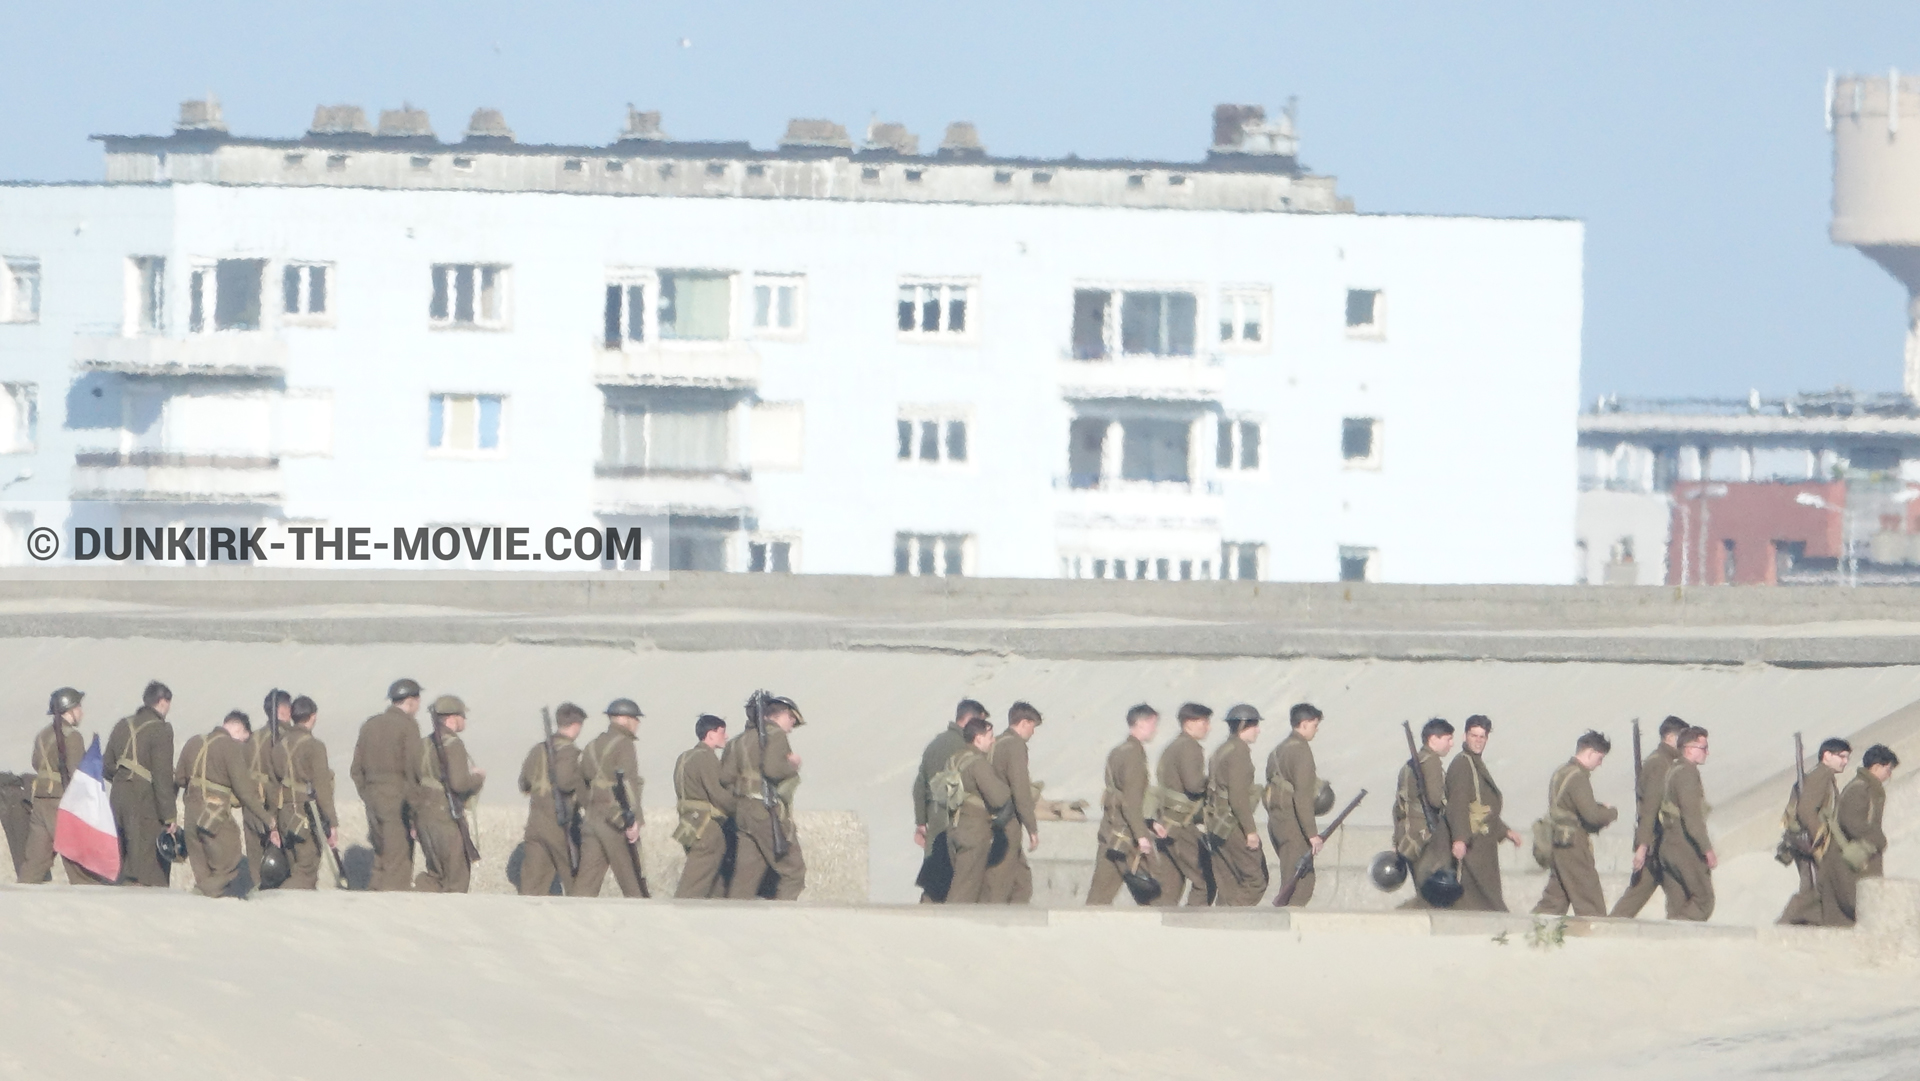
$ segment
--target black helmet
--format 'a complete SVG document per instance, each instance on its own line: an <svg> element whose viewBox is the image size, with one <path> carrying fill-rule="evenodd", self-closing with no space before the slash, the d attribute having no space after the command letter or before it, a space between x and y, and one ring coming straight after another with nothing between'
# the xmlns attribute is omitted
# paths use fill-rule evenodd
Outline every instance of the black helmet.
<svg viewBox="0 0 1920 1081"><path fill-rule="evenodd" d="M276 889L290 877L290 862L285 851L280 847L269 845L263 848L257 877L260 889Z"/></svg>
<svg viewBox="0 0 1920 1081"><path fill-rule="evenodd" d="M1368 875L1374 886L1382 891L1390 893L1395 891L1404 884L1408 875L1408 868L1405 860L1397 851L1387 850L1377 854L1369 864Z"/></svg>
<svg viewBox="0 0 1920 1081"><path fill-rule="evenodd" d="M639 718L644 715L635 701L627 698L617 698L611 702L605 711L606 715Z"/></svg>
<svg viewBox="0 0 1920 1081"><path fill-rule="evenodd" d="M418 697L421 693L421 687L415 680L402 678L392 683L388 692L389 701L398 702L409 698Z"/></svg>
<svg viewBox="0 0 1920 1081"><path fill-rule="evenodd" d="M1162 885L1158 879L1136 864L1123 872L1121 876L1125 885L1137 904L1144 906L1152 904L1162 894Z"/></svg>
<svg viewBox="0 0 1920 1081"><path fill-rule="evenodd" d="M1449 908L1463 896L1464 889L1456 872L1450 868L1442 868L1432 873L1420 886L1420 894L1431 905L1441 908Z"/></svg>
<svg viewBox="0 0 1920 1081"><path fill-rule="evenodd" d="M184 863L187 859L186 847L182 836L176 832L162 832L156 840L156 850L162 864L175 863Z"/></svg>
<svg viewBox="0 0 1920 1081"><path fill-rule="evenodd" d="M765 703L765 710L784 710L792 715L796 727L806 724L800 709L791 697L785 696L774 696L767 699Z"/></svg>
<svg viewBox="0 0 1920 1081"><path fill-rule="evenodd" d="M70 687L62 687L51 694L47 713L52 716L58 716L80 705L84 696L82 692Z"/></svg>
<svg viewBox="0 0 1920 1081"><path fill-rule="evenodd" d="M1259 723L1264 721L1257 708L1249 704L1239 704L1230 708L1225 715L1224 719L1230 722L1243 722L1248 721Z"/></svg>
<svg viewBox="0 0 1920 1081"><path fill-rule="evenodd" d="M1336 797L1332 786L1326 780L1321 780L1314 800L1314 812L1316 816L1323 816L1329 813L1335 805Z"/></svg>

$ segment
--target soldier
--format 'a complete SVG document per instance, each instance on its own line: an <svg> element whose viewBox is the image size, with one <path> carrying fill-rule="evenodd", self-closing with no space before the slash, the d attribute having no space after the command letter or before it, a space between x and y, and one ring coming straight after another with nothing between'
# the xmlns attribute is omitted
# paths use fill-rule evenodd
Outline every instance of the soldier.
<svg viewBox="0 0 1920 1081"><path fill-rule="evenodd" d="M171 862L161 860L156 846L162 833L177 835L177 811L173 772L174 731L167 720L172 694L166 685L154 680L144 688L141 708L115 725L106 744L104 760L110 781L110 801L119 835L122 857L120 884L165 887L170 881Z"/></svg>
<svg viewBox="0 0 1920 1081"><path fill-rule="evenodd" d="M1843 859L1850 873L1838 883L1837 897L1842 913L1850 919L1855 918L1855 895L1858 878L1881 877L1887 841L1882 822L1886 797L1884 788L1898 764L1897 755L1884 745L1877 744L1868 748L1856 775L1841 792L1837 817L1841 838Z"/></svg>
<svg viewBox="0 0 1920 1081"><path fill-rule="evenodd" d="M1669 881L1665 866L1653 855L1657 850L1661 822L1659 813L1666 790L1667 773L1681 760L1678 739L1688 724L1676 716L1667 716L1658 728L1659 743L1641 766L1637 786L1636 827L1632 862L1633 872L1628 888L1617 900L1609 915L1630 918L1636 916L1657 888L1665 892L1670 919L1677 905L1685 905L1686 895L1677 883Z"/></svg>
<svg viewBox="0 0 1920 1081"><path fill-rule="evenodd" d="M1687 727L1677 737L1681 758L1667 770L1660 798L1656 856L1664 872L1667 894L1667 917L1671 920L1705 921L1711 917L1715 902L1711 874L1718 864L1707 827L1708 807L1699 770L1708 757L1708 731L1700 727Z"/></svg>
<svg viewBox="0 0 1920 1081"><path fill-rule="evenodd" d="M1206 753L1202 744L1210 730L1212 710L1200 703L1184 703L1176 714L1180 732L1161 753L1156 768L1157 821L1167 835L1156 843L1160 856L1155 870L1162 887L1156 906L1178 906L1183 890L1189 890L1188 906L1209 905L1211 893L1201 835L1201 820L1207 789Z"/></svg>
<svg viewBox="0 0 1920 1081"><path fill-rule="evenodd" d="M1501 816L1504 800L1482 757L1490 735L1491 721L1484 715L1470 715L1465 724L1463 752L1455 756L1446 773L1447 816L1453 856L1459 863L1463 896L1453 907L1464 910L1508 912L1502 892L1498 847L1503 839L1519 847L1522 835L1507 826Z"/></svg>
<svg viewBox="0 0 1920 1081"><path fill-rule="evenodd" d="M997 904L1028 904L1032 896L1032 873L1025 853L1036 849L1039 842L1034 790L1029 769L1029 742L1044 719L1037 709L1025 701L1017 701L1008 709L1006 730L993 742L990 759L994 770L1012 794L1012 817L996 817L993 849L1000 857L997 861L990 855L987 868L984 901ZM1024 850L1012 828L1017 823L1026 840Z"/></svg>
<svg viewBox="0 0 1920 1081"><path fill-rule="evenodd" d="M256 888L264 888L261 882L264 854L263 843L270 830L280 822L280 790L273 773L273 762L281 737L283 727L290 726L291 694L277 689L270 692L263 703L267 728L261 739L247 741L248 780L267 811L267 818L250 817L250 812L242 811L242 835L249 874Z"/></svg>
<svg viewBox="0 0 1920 1081"><path fill-rule="evenodd" d="M641 897L643 872L635 853L643 820L641 798L643 783L638 771L636 751L637 731L643 714L633 699L619 698L607 706L608 728L582 750L580 765L585 804L581 827L581 862L575 886L577 896L598 897L609 868L624 897ZM626 796L635 818L631 825L623 825L624 813L614 789L622 782L618 775L623 773Z"/></svg>
<svg viewBox="0 0 1920 1081"><path fill-rule="evenodd" d="M55 858L54 841L59 803L86 750L77 729L83 717L82 692L65 686L51 694L48 713L54 719L35 736L30 763L36 774L31 786L31 809L24 855L19 865L18 881L26 885L48 882ZM62 857L69 882L76 885L107 884L75 861Z"/></svg>
<svg viewBox="0 0 1920 1081"><path fill-rule="evenodd" d="M805 723L797 705L788 697L771 697L764 702L762 724L755 726L750 708L747 729L729 743L721 764L721 777L734 779L737 798L735 870L727 891L730 899L750 899L761 895L769 871L773 876L773 899L795 900L804 887L806 867L793 819L793 796L799 782L800 756L792 752L789 737L793 729ZM785 843L784 853L775 853L775 814ZM772 808L767 805L767 785L773 786Z"/></svg>
<svg viewBox="0 0 1920 1081"><path fill-rule="evenodd" d="M695 725L696 745L679 756L673 771L679 821L674 837L686 851L686 859L675 897L680 898L710 898L724 895L725 885L720 876L727 849L726 826L736 811L736 796L722 783L719 752L727 743L726 722L714 715L701 715Z"/></svg>
<svg viewBox="0 0 1920 1081"><path fill-rule="evenodd" d="M1576 916L1604 916L1607 910L1595 863L1591 836L1617 820L1617 809L1597 802L1593 796L1590 776L1610 751L1610 742L1603 734L1590 730L1577 739L1575 756L1556 770L1550 779L1548 816L1552 829L1552 851L1548 882L1533 913L1554 916L1565 915L1570 906Z"/></svg>
<svg viewBox="0 0 1920 1081"><path fill-rule="evenodd" d="M426 866L412 885L416 892L465 893L469 889L471 864L456 812L463 814L466 803L478 794L484 783L485 771L473 765L459 735L467 728L466 707L457 696L441 695L429 709L433 731L421 744L417 773L420 796L414 806L414 830L427 855Z"/></svg>
<svg viewBox="0 0 1920 1081"><path fill-rule="evenodd" d="M1107 756L1102 814L1094 874L1086 904L1090 906L1111 905L1123 883L1122 874L1130 869L1151 870L1139 866L1153 855L1155 838L1165 838L1165 829L1146 819L1144 806L1148 785L1148 770L1145 744L1153 739L1160 715L1144 702L1131 708L1125 716L1129 735Z"/></svg>
<svg viewBox="0 0 1920 1081"><path fill-rule="evenodd" d="M921 764L913 783L916 823L914 842L925 852L916 883L922 890L921 903L943 903L950 886L952 868L950 851L944 834L950 824L948 810L934 799L932 778L947 767L954 755L967 748L962 729L971 719L988 717L988 713L982 703L965 698L958 704L953 722L931 740L923 752Z"/></svg>
<svg viewBox="0 0 1920 1081"><path fill-rule="evenodd" d="M1401 767L1393 813L1395 848L1407 862L1416 893L1402 908L1426 907L1428 902L1418 888L1438 871L1453 868L1452 840L1447 814L1447 790L1442 762L1453 746L1455 729L1447 720L1432 717L1421 729L1421 747L1417 756L1422 780L1415 781L1412 762Z"/></svg>
<svg viewBox="0 0 1920 1081"><path fill-rule="evenodd" d="M411 679L400 679L389 686L389 709L364 721L356 742L350 776L366 810L370 843L376 854L368 888L378 891L407 891L413 887L413 846L409 802L416 788L421 739L416 718L420 704L421 686Z"/></svg>
<svg viewBox="0 0 1920 1081"><path fill-rule="evenodd" d="M995 771L989 757L994 740L992 724L986 717L973 717L962 730L968 746L956 754L950 767L960 774L963 798L948 834L953 867L952 882L946 902L960 904L979 903L985 900L985 875L993 840L992 820L1011 805L1012 790Z"/></svg>
<svg viewBox="0 0 1920 1081"><path fill-rule="evenodd" d="M1275 847L1275 857L1284 874L1298 866L1299 860L1310 852L1317 856L1325 843L1318 833L1315 805L1320 785L1310 745L1322 720L1322 712L1308 703L1297 703L1289 711L1290 732L1267 759L1265 799L1269 821L1269 831ZM1315 875L1311 869L1297 881L1288 907L1305 907L1314 891Z"/></svg>
<svg viewBox="0 0 1920 1081"><path fill-rule="evenodd" d="M549 896L557 879L564 894L573 896L575 888L570 836L580 803L580 750L576 743L586 720L586 711L574 703L564 702L556 709L554 736L533 746L524 760L517 787L530 798L518 889L522 896ZM557 789L561 796L562 812L556 813L554 794Z"/></svg>
<svg viewBox="0 0 1920 1081"><path fill-rule="evenodd" d="M192 754L186 777L186 806L198 844L190 847L198 892L208 897L224 897L237 879L243 849L240 826L235 823L232 812L239 808L247 821L272 822L268 810L252 782L250 760L244 745L251 740L251 722L247 714L237 710L227 713L220 726L190 742L182 757ZM278 829L270 824L266 841L277 848L281 840Z"/></svg>
<svg viewBox="0 0 1920 1081"><path fill-rule="evenodd" d="M1230 736L1214 752L1209 762L1208 800L1204 815L1211 852L1210 867L1215 888L1213 903L1220 906L1250 906L1258 903L1268 885L1268 870L1254 815L1253 791L1256 785L1251 746L1258 739L1262 718L1254 706L1243 704L1232 707L1225 716Z"/></svg>
<svg viewBox="0 0 1920 1081"><path fill-rule="evenodd" d="M280 831L289 860L289 876L280 888L316 890L324 848L338 848L337 815L334 796L335 780L325 745L313 734L318 722L317 703L303 694L288 703L288 720L271 760L278 797ZM313 821L308 804L316 805L322 821Z"/></svg>
<svg viewBox="0 0 1920 1081"><path fill-rule="evenodd" d="M1794 825L1812 839L1812 855L1796 852L1793 859L1800 874L1800 889L1789 901L1779 921L1783 924L1803 924L1829 926L1850 926L1853 920L1840 908L1839 895L1847 871L1836 834L1839 789L1838 779L1848 765L1852 748L1846 740L1831 738L1820 744L1817 766L1808 772L1791 809Z"/></svg>

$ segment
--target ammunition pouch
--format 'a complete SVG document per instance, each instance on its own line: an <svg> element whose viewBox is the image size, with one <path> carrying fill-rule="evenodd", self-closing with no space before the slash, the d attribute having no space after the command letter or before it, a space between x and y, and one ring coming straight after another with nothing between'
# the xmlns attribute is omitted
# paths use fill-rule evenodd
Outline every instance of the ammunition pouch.
<svg viewBox="0 0 1920 1081"><path fill-rule="evenodd" d="M1840 843L1840 851L1843 860L1850 869L1857 873L1866 871L1874 854L1874 846L1863 840L1847 840Z"/></svg>
<svg viewBox="0 0 1920 1081"><path fill-rule="evenodd" d="M1531 829L1532 839L1531 852L1536 864L1542 868L1550 868L1553 847L1553 827L1547 818L1543 817L1534 822Z"/></svg>
<svg viewBox="0 0 1920 1081"><path fill-rule="evenodd" d="M1294 792L1294 785L1282 775L1276 772L1266 785L1264 791L1264 801L1270 812L1277 808L1284 809L1290 806Z"/></svg>
<svg viewBox="0 0 1920 1081"><path fill-rule="evenodd" d="M1470 801L1468 805L1468 811L1469 833L1476 836L1485 835L1491 831L1488 825L1491 814L1491 806L1477 801Z"/></svg>
<svg viewBox="0 0 1920 1081"><path fill-rule="evenodd" d="M681 799L677 804L678 821L672 838L684 848L690 850L701 838L709 827L716 821L724 818L716 806L704 800Z"/></svg>
<svg viewBox="0 0 1920 1081"><path fill-rule="evenodd" d="M1186 827L1194 825L1200 820L1204 810L1204 801L1190 798L1182 791L1155 786L1150 792L1150 799L1157 792L1158 812L1157 820L1169 827Z"/></svg>

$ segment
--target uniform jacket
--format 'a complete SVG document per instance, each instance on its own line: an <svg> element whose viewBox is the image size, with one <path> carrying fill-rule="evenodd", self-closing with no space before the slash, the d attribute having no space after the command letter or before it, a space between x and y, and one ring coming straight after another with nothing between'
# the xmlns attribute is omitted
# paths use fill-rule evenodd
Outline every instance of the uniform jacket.
<svg viewBox="0 0 1920 1081"><path fill-rule="evenodd" d="M1469 840L1476 835L1493 837L1496 843L1506 838L1509 830L1502 817L1503 797L1481 756L1462 749L1447 767L1445 788L1448 826L1452 840ZM1487 808L1486 816L1477 832L1471 827L1471 804L1477 801Z"/></svg>
<svg viewBox="0 0 1920 1081"><path fill-rule="evenodd" d="M1027 741L1008 729L995 740L989 759L1000 778L1010 789L1015 817L1026 832L1037 833L1037 815L1029 765L1029 747Z"/></svg>
<svg viewBox="0 0 1920 1081"><path fill-rule="evenodd" d="M1106 763L1103 814L1100 833L1113 847L1132 847L1140 839L1152 836L1143 813L1148 781L1147 757L1144 746L1137 738L1130 735L1110 753Z"/></svg>
<svg viewBox="0 0 1920 1081"><path fill-rule="evenodd" d="M118 722L112 730L104 751L104 765L113 788L132 788L150 796L162 824L172 824L176 818L176 793L173 769L174 736L172 726L152 708L143 706L133 715ZM122 764L123 759L129 760L132 765Z"/></svg>
<svg viewBox="0 0 1920 1081"><path fill-rule="evenodd" d="M1309 742L1291 732L1268 757L1266 778L1270 793L1268 806L1269 824L1280 839L1303 843L1318 833L1314 806L1319 786L1314 759Z"/></svg>
<svg viewBox="0 0 1920 1081"><path fill-rule="evenodd" d="M396 707L369 718L362 726L355 748L349 776L364 800L369 787L398 785L409 794L417 786L421 736L417 720Z"/></svg>

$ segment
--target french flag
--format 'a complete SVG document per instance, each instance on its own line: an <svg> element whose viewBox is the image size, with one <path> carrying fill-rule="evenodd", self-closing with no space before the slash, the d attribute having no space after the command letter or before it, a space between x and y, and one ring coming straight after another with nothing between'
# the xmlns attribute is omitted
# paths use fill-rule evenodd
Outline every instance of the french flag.
<svg viewBox="0 0 1920 1081"><path fill-rule="evenodd" d="M108 882L117 881L121 867L119 839L103 775L103 760L99 737L96 733L90 746L67 785L58 808L54 840L55 851Z"/></svg>

